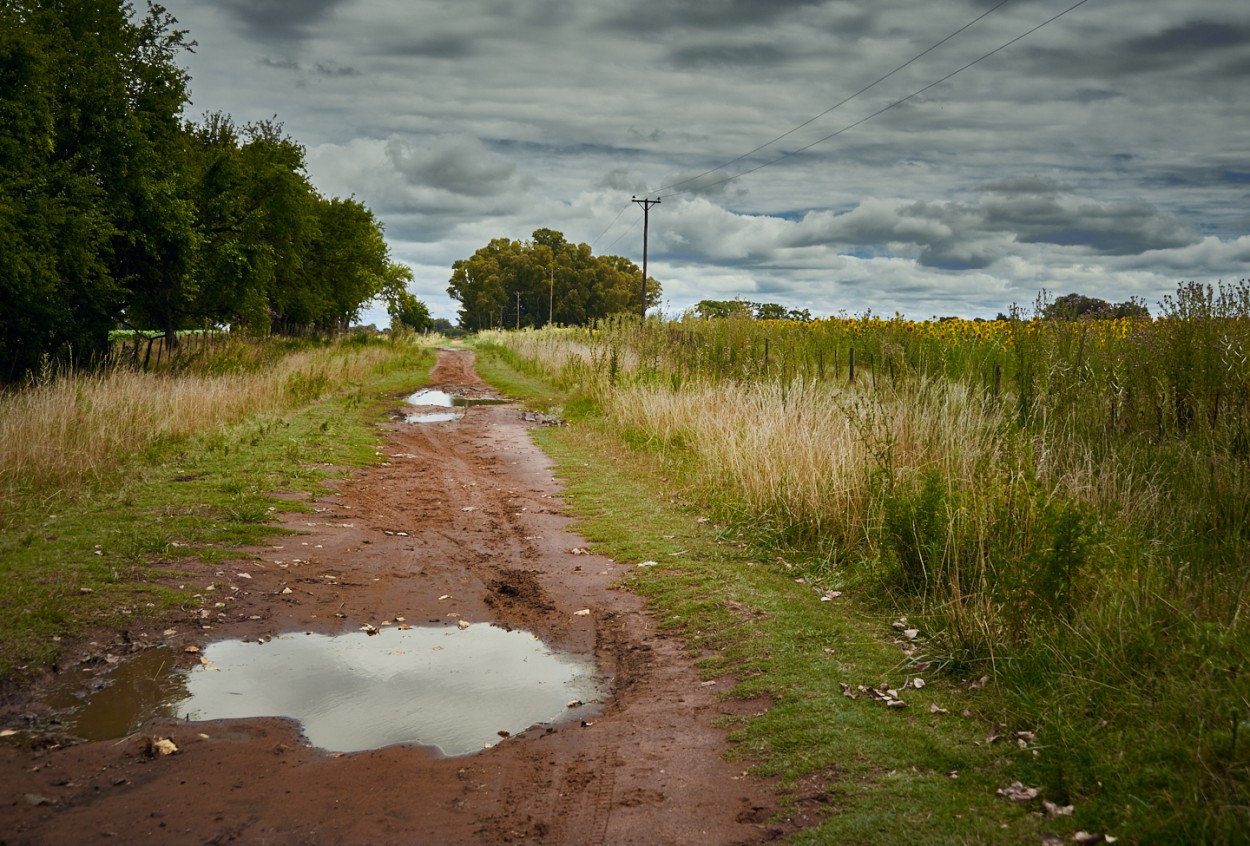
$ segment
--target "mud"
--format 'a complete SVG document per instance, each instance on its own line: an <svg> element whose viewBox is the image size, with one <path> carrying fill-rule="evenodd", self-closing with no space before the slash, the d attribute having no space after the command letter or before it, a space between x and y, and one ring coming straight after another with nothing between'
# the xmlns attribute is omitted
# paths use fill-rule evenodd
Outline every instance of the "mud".
<svg viewBox="0 0 1250 846"><path fill-rule="evenodd" d="M581 553L587 542L572 533L548 459L532 445L526 429L549 422L511 405L470 404L458 420L433 424L407 424L401 396L381 450L386 461L338 484L336 494L316 499L313 513L287 515L285 525L301 534L278 539L269 547L241 551L239 560L187 574L194 584L215 585L200 625L184 625L139 641L163 644L190 662L211 641L307 631L328 634L406 623L457 628L462 621L526 629L557 649L594 656L607 688L596 716L555 727L538 725L471 756L447 758L420 746L393 746L366 752L331 754L310 746L293 721L263 718L194 722L158 720L120 741L74 743L51 735L0 749L0 844L150 843L359 844L474 843L613 844L741 844L769 842L785 832L767 822L775 806L774 786L726 760L727 743L715 720L743 705L717 701L715 686L702 685L680 643L659 632L635 595L612 587L628 564ZM429 386L460 396L494 397L474 371L471 352L443 350ZM156 740L168 738L178 750L166 755Z"/></svg>

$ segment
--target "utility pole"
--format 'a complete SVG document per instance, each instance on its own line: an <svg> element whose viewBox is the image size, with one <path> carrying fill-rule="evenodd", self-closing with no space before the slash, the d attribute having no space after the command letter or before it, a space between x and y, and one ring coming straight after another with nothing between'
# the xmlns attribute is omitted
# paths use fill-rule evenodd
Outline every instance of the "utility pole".
<svg viewBox="0 0 1250 846"><path fill-rule="evenodd" d="M548 327L553 326L554 283L554 263L550 268L550 279L549 302L549 316Z"/></svg>
<svg viewBox="0 0 1250 846"><path fill-rule="evenodd" d="M516 299L517 303L516 308L516 328L519 332L520 325L521 303L521 293L518 289L516 293Z"/></svg>
<svg viewBox="0 0 1250 846"><path fill-rule="evenodd" d="M646 304L646 286L647 282L649 217L649 210L651 206L661 203L661 199L657 198L653 200L644 198L640 200L635 196L632 201L641 205L644 211L644 243L642 273L642 283L640 317L645 324Z"/></svg>

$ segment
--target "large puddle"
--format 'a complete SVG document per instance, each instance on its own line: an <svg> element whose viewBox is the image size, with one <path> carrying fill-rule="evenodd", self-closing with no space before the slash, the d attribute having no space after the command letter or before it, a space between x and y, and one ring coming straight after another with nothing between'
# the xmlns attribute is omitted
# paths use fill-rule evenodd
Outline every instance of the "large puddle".
<svg viewBox="0 0 1250 846"><path fill-rule="evenodd" d="M483 405L504 404L506 400L489 397L469 397L456 395L436 389L423 389L409 396L405 401L409 405L421 407L432 407L452 409ZM405 415L405 423L429 423L444 422L461 419L464 412L448 411L444 412L422 412Z"/></svg>
<svg viewBox="0 0 1250 846"><path fill-rule="evenodd" d="M288 634L263 643L234 640L209 644L202 653L203 664L189 670L177 668L173 652L153 649L100 678L90 696L63 691L48 703L60 710L68 733L93 741L126 737L157 716L194 720L254 717L283 717L298 720L311 744L327 751L352 752L399 744L432 746L448 757L479 751L537 724L550 724L586 714L600 692L592 659L553 651L530 633L477 624L464 629L441 627L385 628L373 637L361 632L342 635Z"/></svg>

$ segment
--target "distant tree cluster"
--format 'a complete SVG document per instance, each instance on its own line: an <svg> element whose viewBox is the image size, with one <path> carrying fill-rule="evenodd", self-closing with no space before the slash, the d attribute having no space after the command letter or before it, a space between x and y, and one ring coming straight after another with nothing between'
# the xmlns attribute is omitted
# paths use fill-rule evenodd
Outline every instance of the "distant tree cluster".
<svg viewBox="0 0 1250 846"><path fill-rule="evenodd" d="M18 378L48 356L87 361L107 352L108 332L122 323L162 330L175 343L177 329L226 324L279 332L332 329L352 321L371 298L384 293L402 322L421 322L420 309L403 297L406 269L391 263L379 222L361 202L322 197L306 178L304 150L272 121L237 127L228 115L210 114L197 124L183 121L189 78L176 59L192 45L163 7L150 4L142 16L122 0L3 0L0 4L0 299L0 381Z"/></svg>
<svg viewBox="0 0 1250 846"><path fill-rule="evenodd" d="M1088 319L1145 318L1150 316L1147 307L1134 298L1120 303L1110 303L1104 300L1075 293L1070 293L1044 305L1041 311L1042 319L1069 321Z"/></svg>
<svg viewBox="0 0 1250 846"><path fill-rule="evenodd" d="M782 305L774 303L756 303L738 299L725 301L703 300L695 305L694 311L697 316L706 319L721 319L737 316L752 317L759 320L791 320L805 322L813 320L808 309L799 310L789 309Z"/></svg>
<svg viewBox="0 0 1250 846"><path fill-rule="evenodd" d="M558 230L537 229L527 243L498 237L469 257L455 262L448 289L449 296L460 303L459 327L471 331L493 328L539 327L547 324L585 325L599 318L641 311L641 272L633 262L618 256L594 256L588 244L570 244ZM646 303L649 308L660 303L661 287L654 279L647 279Z"/></svg>
<svg viewBox="0 0 1250 846"><path fill-rule="evenodd" d="M1044 291L1037 302L1037 315L1044 320L1067 321L1130 318L1150 318L1149 309L1135 298L1119 303L1113 303L1094 297L1090 297L1076 293L1071 293L1051 301L1047 301L1047 296ZM1010 314L999 313L995 319L1001 321L1022 319L1020 311L1014 307Z"/></svg>

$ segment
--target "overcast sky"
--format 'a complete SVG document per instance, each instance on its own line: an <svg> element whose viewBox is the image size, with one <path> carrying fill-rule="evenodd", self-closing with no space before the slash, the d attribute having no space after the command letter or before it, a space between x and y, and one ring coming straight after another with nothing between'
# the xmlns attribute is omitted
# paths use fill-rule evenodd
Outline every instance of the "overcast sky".
<svg viewBox="0 0 1250 846"><path fill-rule="evenodd" d="M437 316L455 319L457 304L445 294L451 266L497 236L525 240L541 226L642 264L642 211L630 197L663 198L650 214L650 273L662 283L667 312L676 314L704 298L775 302L814 313L993 316L1013 303L1030 306L1040 289L1120 300L1136 295L1152 307L1181 280L1234 281L1250 275L1250 14L1246 0L1090 0L1013 44L1003 46L1072 6L1077 0L1012 0L862 94L819 116L992 9L996 0L170 0L164 3L199 46L184 60L192 75L190 116L224 110L241 123L276 116L308 152L309 176L322 193L359 198L383 220L393 257L413 267L415 292ZM999 52L939 83L944 77L1002 46ZM729 181L722 180L785 156L780 161ZM746 156L692 183L686 180Z"/></svg>

